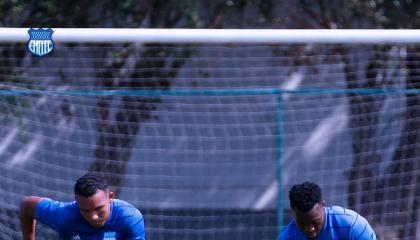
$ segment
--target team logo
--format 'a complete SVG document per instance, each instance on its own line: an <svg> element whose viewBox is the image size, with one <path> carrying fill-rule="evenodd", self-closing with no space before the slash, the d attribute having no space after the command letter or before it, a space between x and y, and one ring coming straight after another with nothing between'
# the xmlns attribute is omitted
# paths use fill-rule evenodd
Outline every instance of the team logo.
<svg viewBox="0 0 420 240"><path fill-rule="evenodd" d="M34 29L32 28L28 30L28 31L30 38L28 43L28 47L29 51L35 55L42 57L50 53L54 49L54 45L52 39L53 30L51 28L45 29L40 28L38 29Z"/></svg>

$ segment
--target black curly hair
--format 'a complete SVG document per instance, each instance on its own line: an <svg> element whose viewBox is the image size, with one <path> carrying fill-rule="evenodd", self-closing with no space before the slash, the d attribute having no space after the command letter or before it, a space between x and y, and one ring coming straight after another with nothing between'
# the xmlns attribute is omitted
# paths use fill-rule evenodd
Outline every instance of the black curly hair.
<svg viewBox="0 0 420 240"><path fill-rule="evenodd" d="M297 184L292 187L289 192L289 197L291 208L295 210L298 210L305 213L311 210L315 204L322 202L322 193L320 188L316 183L306 181L300 184Z"/></svg>
<svg viewBox="0 0 420 240"><path fill-rule="evenodd" d="M85 197L89 197L95 194L98 190L102 190L104 191L108 190L108 185L106 179L100 175L92 172L88 172L77 180L75 184L74 189L75 194L81 196Z"/></svg>

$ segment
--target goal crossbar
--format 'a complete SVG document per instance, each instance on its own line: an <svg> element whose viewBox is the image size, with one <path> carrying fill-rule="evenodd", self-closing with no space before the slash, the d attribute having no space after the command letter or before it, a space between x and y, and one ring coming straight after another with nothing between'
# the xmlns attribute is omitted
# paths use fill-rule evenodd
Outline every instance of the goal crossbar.
<svg viewBox="0 0 420 240"><path fill-rule="evenodd" d="M132 28L52 28L54 32L52 38L54 42L69 42L112 43L134 42L143 43L274 43L366 43L420 43L420 30L384 29L156 29ZM28 32L29 28L0 28L0 42L25 42L29 40Z"/></svg>

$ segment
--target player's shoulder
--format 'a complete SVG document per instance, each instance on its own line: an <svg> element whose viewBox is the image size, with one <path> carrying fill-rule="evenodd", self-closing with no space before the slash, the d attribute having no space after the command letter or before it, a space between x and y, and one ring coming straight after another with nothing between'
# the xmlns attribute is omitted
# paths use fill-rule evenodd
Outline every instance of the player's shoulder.
<svg viewBox="0 0 420 240"><path fill-rule="evenodd" d="M348 214L352 215L357 214L356 212L350 209L345 208L341 206L328 206L330 207L326 207L326 209L332 212L340 214Z"/></svg>
<svg viewBox="0 0 420 240"><path fill-rule="evenodd" d="M306 238L303 233L299 230L298 229L294 220L292 220L288 225L284 227L279 236L278 240L305 240Z"/></svg>
<svg viewBox="0 0 420 240"><path fill-rule="evenodd" d="M140 211L132 205L122 200L117 199L113 199L112 201L111 210L111 216L110 225L115 226L119 225L117 226L120 228L124 228L135 225L144 221L143 217Z"/></svg>
<svg viewBox="0 0 420 240"><path fill-rule="evenodd" d="M53 200L49 198L42 198L37 204L35 215L38 220L48 221L48 219L56 219L57 216L59 216L60 223L75 222L78 218L78 206L76 202L68 202Z"/></svg>
<svg viewBox="0 0 420 240"><path fill-rule="evenodd" d="M352 210L337 206L327 208L331 217L332 226L336 231L341 232L348 230L351 237L350 239L376 239L376 235L367 220L356 212Z"/></svg>
<svg viewBox="0 0 420 240"><path fill-rule="evenodd" d="M133 205L123 200L119 199L113 199L112 202L113 206L119 208L136 208Z"/></svg>
<svg viewBox="0 0 420 240"><path fill-rule="evenodd" d="M356 212L350 209L345 208L340 206L329 206L331 207L326 207L327 214L329 219L330 217L332 222L335 227L348 227L352 226L356 222L362 220L364 220L364 218Z"/></svg>
<svg viewBox="0 0 420 240"><path fill-rule="evenodd" d="M116 214L121 216L128 215L141 215L140 211L135 207L129 203L125 201L118 199L113 199L112 202L113 212L114 210Z"/></svg>
<svg viewBox="0 0 420 240"><path fill-rule="evenodd" d="M57 208L71 210L76 210L78 209L77 204L75 201L70 202L60 201L55 200L48 198L43 198L37 203L37 207L40 208L42 207L50 209L53 208Z"/></svg>

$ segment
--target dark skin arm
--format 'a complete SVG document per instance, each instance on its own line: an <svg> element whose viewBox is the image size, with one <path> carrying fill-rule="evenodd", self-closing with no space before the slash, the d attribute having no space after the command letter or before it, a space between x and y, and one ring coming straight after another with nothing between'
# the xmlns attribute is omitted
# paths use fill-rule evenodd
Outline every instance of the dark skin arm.
<svg viewBox="0 0 420 240"><path fill-rule="evenodd" d="M35 213L36 207L39 201L40 201L44 198L41 197L33 196L27 196L22 200L20 208L20 220L21 230L23 238L23 240L35 240L35 226L36 222L35 217Z"/></svg>

